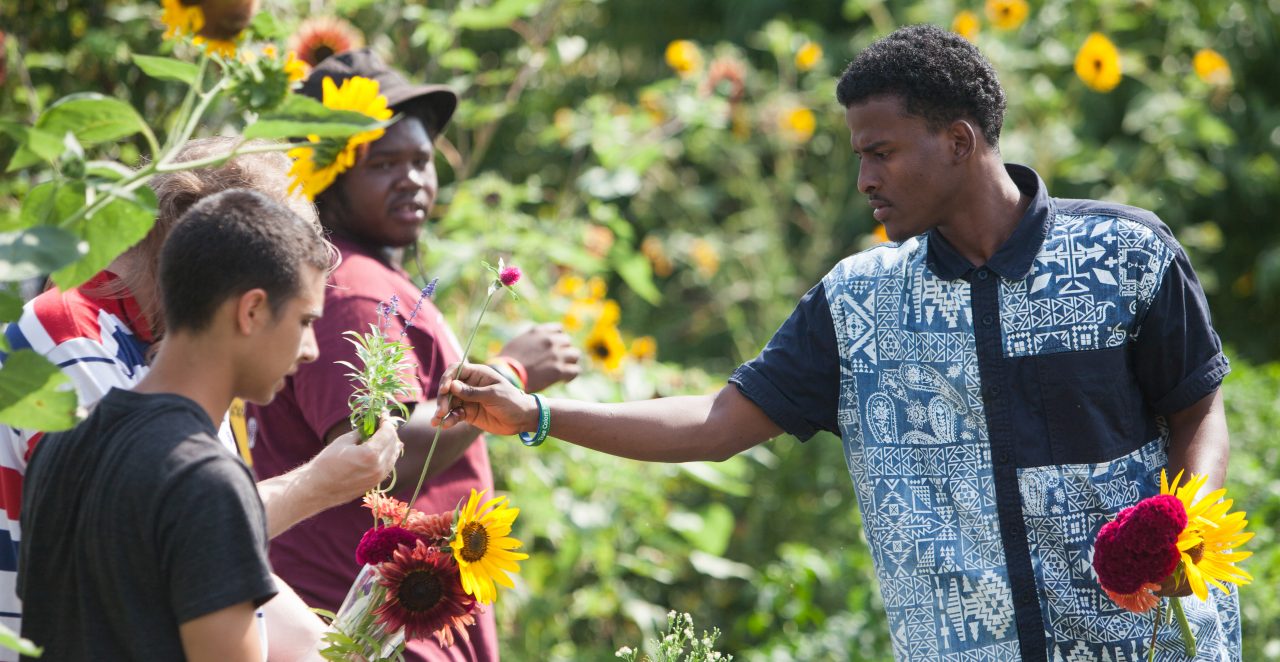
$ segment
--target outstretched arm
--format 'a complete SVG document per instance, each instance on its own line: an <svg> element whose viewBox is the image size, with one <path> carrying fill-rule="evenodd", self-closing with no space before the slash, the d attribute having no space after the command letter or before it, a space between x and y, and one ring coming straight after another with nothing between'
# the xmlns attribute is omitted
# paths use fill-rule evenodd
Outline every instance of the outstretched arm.
<svg viewBox="0 0 1280 662"><path fill-rule="evenodd" d="M565 399L543 400L551 410L551 435L578 445L621 457L647 461L677 462L724 459L781 434L782 430L734 386L728 385L714 395L674 397L623 403L591 403ZM495 434L510 434L537 429L538 409L533 396L518 391L487 366L462 365L457 379L442 384L434 421L447 427L464 422Z"/></svg>

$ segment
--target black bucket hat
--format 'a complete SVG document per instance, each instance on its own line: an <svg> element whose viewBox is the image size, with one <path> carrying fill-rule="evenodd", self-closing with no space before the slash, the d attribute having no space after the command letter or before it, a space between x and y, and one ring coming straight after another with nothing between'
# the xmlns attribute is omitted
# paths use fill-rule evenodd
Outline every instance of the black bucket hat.
<svg viewBox="0 0 1280 662"><path fill-rule="evenodd" d="M387 98L388 104L394 111L414 115L420 119L432 140L439 136L452 116L458 104L457 94L449 87L442 85L415 85L389 66L368 47L332 55L316 65L302 84L299 92L318 100L323 100L323 79L329 77L339 86L347 79L357 76L373 79L379 83L380 92Z"/></svg>

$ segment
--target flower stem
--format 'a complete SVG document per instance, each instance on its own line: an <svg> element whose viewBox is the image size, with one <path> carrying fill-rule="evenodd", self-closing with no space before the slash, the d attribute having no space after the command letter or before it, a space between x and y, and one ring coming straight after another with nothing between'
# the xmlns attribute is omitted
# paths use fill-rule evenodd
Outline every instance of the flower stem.
<svg viewBox="0 0 1280 662"><path fill-rule="evenodd" d="M453 377L442 376L442 381L448 381L456 377L462 363L466 361L471 346L474 340L481 322L494 295L506 287L490 287L479 314L461 354L461 360ZM408 506L405 515L400 524L402 527L420 492L426 476L443 428L442 426L437 426L426 459L420 472L420 476L412 496L407 502ZM451 396L449 400L450 406L452 401Z"/></svg>
<svg viewBox="0 0 1280 662"><path fill-rule="evenodd" d="M1184 651L1188 657L1195 658L1197 647L1195 637L1181 604L1181 598L1171 598L1172 610L1178 622L1182 635Z"/></svg>
<svg viewBox="0 0 1280 662"><path fill-rule="evenodd" d="M1148 662L1154 662L1157 638L1162 619L1161 611L1163 608L1163 601L1159 601L1157 605L1156 611L1153 617L1153 631L1148 656Z"/></svg>

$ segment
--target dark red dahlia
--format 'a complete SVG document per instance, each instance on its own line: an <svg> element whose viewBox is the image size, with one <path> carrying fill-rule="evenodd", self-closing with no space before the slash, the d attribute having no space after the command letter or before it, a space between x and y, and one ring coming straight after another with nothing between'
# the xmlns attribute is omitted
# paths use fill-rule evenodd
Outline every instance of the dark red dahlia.
<svg viewBox="0 0 1280 662"><path fill-rule="evenodd" d="M382 526L369 529L362 538L356 550L356 562L362 565L382 563L391 560L395 551L399 545L406 545L411 547L417 542L418 538L413 532L398 526Z"/></svg>

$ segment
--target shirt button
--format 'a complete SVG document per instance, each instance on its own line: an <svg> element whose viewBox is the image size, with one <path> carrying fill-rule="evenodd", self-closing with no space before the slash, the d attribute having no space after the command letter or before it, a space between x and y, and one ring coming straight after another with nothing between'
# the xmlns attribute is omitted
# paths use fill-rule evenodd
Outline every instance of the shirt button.
<svg viewBox="0 0 1280 662"><path fill-rule="evenodd" d="M998 385L994 385L989 388L989 394L994 396L998 396L1001 391L1000 387Z"/></svg>
<svg viewBox="0 0 1280 662"><path fill-rule="evenodd" d="M1009 455L1008 452L1001 451L998 456L998 461L1002 464L1008 463L1009 459Z"/></svg>
<svg viewBox="0 0 1280 662"><path fill-rule="evenodd" d="M984 326L992 326L995 317L991 314L985 314L982 318L982 322Z"/></svg>
<svg viewBox="0 0 1280 662"><path fill-rule="evenodd" d="M981 268L976 273L977 277L981 280L986 280L989 275L989 271L985 268Z"/></svg>

